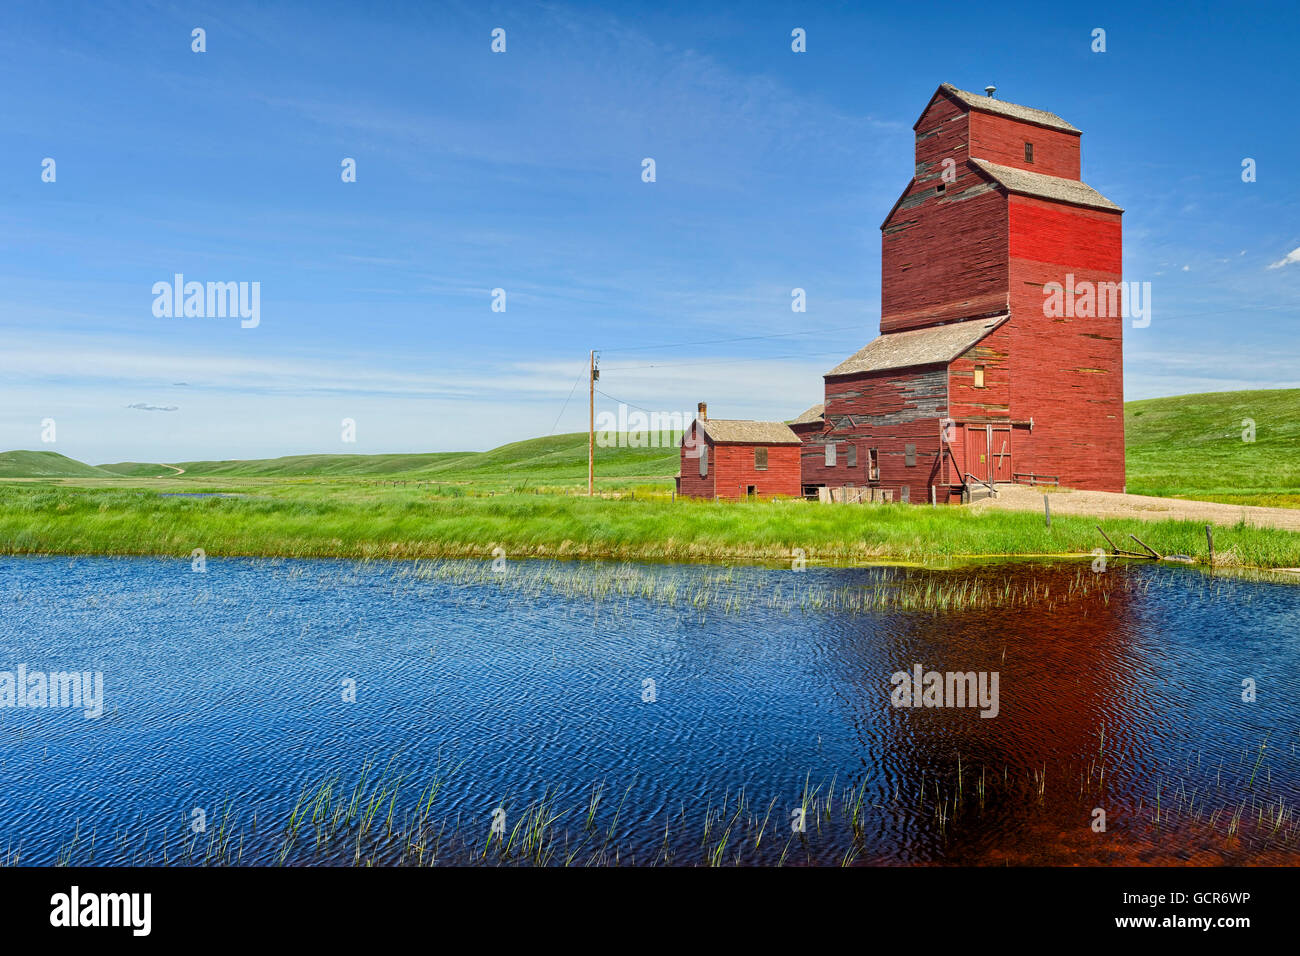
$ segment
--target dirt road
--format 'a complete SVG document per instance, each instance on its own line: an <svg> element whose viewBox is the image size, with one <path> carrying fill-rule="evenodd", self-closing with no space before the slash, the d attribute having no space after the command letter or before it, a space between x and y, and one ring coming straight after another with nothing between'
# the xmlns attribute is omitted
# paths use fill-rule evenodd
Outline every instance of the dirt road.
<svg viewBox="0 0 1300 956"><path fill-rule="evenodd" d="M1245 506L1105 492L1060 489L1047 492L1053 514L1092 515L1101 518L1132 518L1144 520L1186 520L1219 525L1232 525L1242 521L1255 526L1300 531L1300 509ZM998 498L978 501L969 506L974 510L1042 511L1044 489L1020 485L998 485Z"/></svg>

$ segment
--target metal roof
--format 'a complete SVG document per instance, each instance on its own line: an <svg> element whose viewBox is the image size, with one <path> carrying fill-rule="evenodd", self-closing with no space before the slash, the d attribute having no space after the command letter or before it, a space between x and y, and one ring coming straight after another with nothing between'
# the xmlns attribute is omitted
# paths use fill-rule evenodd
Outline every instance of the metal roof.
<svg viewBox="0 0 1300 956"><path fill-rule="evenodd" d="M1123 212L1122 208L1105 197L1096 190L1081 181L1037 173L1002 165L971 157L970 162L1010 192L1111 211Z"/></svg>
<svg viewBox="0 0 1300 956"><path fill-rule="evenodd" d="M842 363L825 374L831 376L935 364L946 364L961 355L1009 317L1005 314L995 317L977 319L881 335Z"/></svg>

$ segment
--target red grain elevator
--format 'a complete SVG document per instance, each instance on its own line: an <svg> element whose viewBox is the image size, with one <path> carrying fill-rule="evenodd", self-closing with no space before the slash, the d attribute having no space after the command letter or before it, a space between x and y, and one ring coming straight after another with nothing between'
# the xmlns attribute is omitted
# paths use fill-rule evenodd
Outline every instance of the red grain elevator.
<svg viewBox="0 0 1300 956"><path fill-rule="evenodd" d="M872 486L892 490L892 500L950 501L987 482L1051 482L1084 490L1124 490L1122 338L1126 293L1122 281L1122 209L1080 180L1080 131L1055 114L942 85L936 90L915 126L915 174L882 224L882 295L880 336L825 375L825 400L820 430L802 430L801 481L807 493L819 486Z"/></svg>

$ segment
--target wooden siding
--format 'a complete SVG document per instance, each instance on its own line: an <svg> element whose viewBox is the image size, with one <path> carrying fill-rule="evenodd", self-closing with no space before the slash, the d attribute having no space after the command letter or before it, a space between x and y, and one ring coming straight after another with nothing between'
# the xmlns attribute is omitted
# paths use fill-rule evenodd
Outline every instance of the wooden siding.
<svg viewBox="0 0 1300 956"><path fill-rule="evenodd" d="M709 458L709 469L706 478L699 475L699 458L687 454L686 439L695 435L698 427L697 422L693 422L683 437L683 441L680 450L680 479L678 483L678 493L685 496L711 499L715 497L715 456L713 448L706 439L704 444Z"/></svg>
<svg viewBox="0 0 1300 956"><path fill-rule="evenodd" d="M951 100L942 96L935 98L916 129L916 175L882 227L881 333L885 333L942 322L993 314L1006 310L1008 239L1004 196L967 162L968 115ZM954 159L956 182L944 183L942 179L945 158Z"/></svg>
<svg viewBox="0 0 1300 956"><path fill-rule="evenodd" d="M949 416L957 420L1007 420L1010 416L1011 394L1011 333L1005 322L948 366ZM974 371L977 366L984 367L984 388L974 386Z"/></svg>
<svg viewBox="0 0 1300 956"><path fill-rule="evenodd" d="M1121 281L1121 214L1078 208L1013 195L1010 216L1017 255L1011 259L1011 318L1006 325L1010 339L1011 367L1011 417L1034 420L1033 430L1017 436L1016 471L1059 475L1063 485L1080 489L1122 491L1124 486L1124 444L1122 342L1123 317L1049 317L1044 314L1044 284L1065 281L1069 273L1075 282L1112 283Z"/></svg>
<svg viewBox="0 0 1300 956"><path fill-rule="evenodd" d="M1080 179L1080 134L1050 129L1004 116L972 111L969 120L969 152L971 156L1000 164L1043 174L1076 180ZM1025 160L1024 145L1027 141L1034 145L1034 160L1031 164Z"/></svg>
<svg viewBox="0 0 1300 956"><path fill-rule="evenodd" d="M706 439L709 460L708 476L701 478L699 474L699 458L687 455L685 443L680 450L681 478L677 488L680 494L690 497L733 499L746 497L748 486L755 486L755 495L763 497L785 496L796 497L801 494L800 475L800 445L768 445L716 443ZM767 448L768 466L766 470L755 469L755 448Z"/></svg>
<svg viewBox="0 0 1300 956"><path fill-rule="evenodd" d="M747 486L754 486L756 495L764 497L777 496L797 497L801 494L800 475L800 445L759 446L744 444L719 444L714 446L714 457L710 467L717 470L714 477L716 497L724 499L745 498ZM755 447L766 447L768 452L768 469L763 471L755 470Z"/></svg>
<svg viewBox="0 0 1300 956"><path fill-rule="evenodd" d="M939 451L939 420L947 415L947 372L944 365L827 378L826 385L826 419L830 428L821 434L809 436L802 449L802 484L837 487L850 484L860 487L870 485L892 490L897 502L901 488L907 485L912 502L929 501L929 488ZM868 480L868 450L878 448L879 481ZM825 466L825 446L829 441L840 445L835 466ZM850 469L842 448L848 442L857 446L857 465ZM915 465L907 466L907 445L915 445Z"/></svg>

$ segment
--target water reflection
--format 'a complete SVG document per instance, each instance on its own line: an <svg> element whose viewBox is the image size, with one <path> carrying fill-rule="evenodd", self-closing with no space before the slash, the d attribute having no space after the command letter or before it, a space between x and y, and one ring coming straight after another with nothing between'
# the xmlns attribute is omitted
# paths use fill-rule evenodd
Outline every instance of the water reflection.
<svg viewBox="0 0 1300 956"><path fill-rule="evenodd" d="M928 863L1295 862L1300 592L1288 584L1210 579L1193 570L1140 566L1093 574L1087 564L1011 565L943 572L890 569L700 569L513 562L504 574L472 561L414 565L209 560L207 574L190 574L188 561L0 559L0 668L102 669L108 698L104 718L91 722L68 710L0 708L0 845L22 848L17 862L483 862L570 863ZM969 709L891 707L891 674L912 669L999 674L997 718ZM504 809L506 839L491 843L492 812ZM197 836L190 825L195 808L219 823ZM301 824L304 801L331 825ZM386 813L366 824L363 807L379 801ZM1241 700L1247 678L1260 688L1254 703Z"/></svg>

